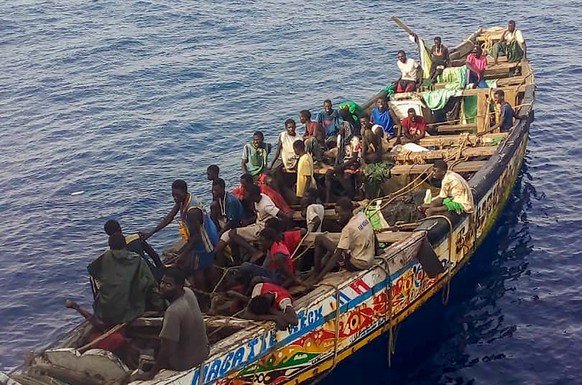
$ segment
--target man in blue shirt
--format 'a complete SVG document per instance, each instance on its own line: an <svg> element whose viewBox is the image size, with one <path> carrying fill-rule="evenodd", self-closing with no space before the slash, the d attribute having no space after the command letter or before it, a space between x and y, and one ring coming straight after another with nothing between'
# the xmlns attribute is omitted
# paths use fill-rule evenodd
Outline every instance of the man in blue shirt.
<svg viewBox="0 0 582 385"><path fill-rule="evenodd" d="M339 131L339 127L341 122L337 110L332 109L332 102L329 100L325 100L323 106L324 110L318 114L317 118L317 122L324 128L326 134L326 138L335 137Z"/></svg>
<svg viewBox="0 0 582 385"><path fill-rule="evenodd" d="M387 135L389 139L395 136L393 125L393 121L388 107L386 97L382 96L379 96L376 101L376 107L373 109L371 118L373 123L382 126L383 130Z"/></svg>
<svg viewBox="0 0 582 385"><path fill-rule="evenodd" d="M500 132L508 132L513 126L513 120L516 116L515 112L509 103L505 101L504 94L504 90L499 89L494 92L494 102L499 106L500 112L500 116L498 122L489 129L481 132L477 134L478 137L490 132L494 132L498 127L500 130Z"/></svg>

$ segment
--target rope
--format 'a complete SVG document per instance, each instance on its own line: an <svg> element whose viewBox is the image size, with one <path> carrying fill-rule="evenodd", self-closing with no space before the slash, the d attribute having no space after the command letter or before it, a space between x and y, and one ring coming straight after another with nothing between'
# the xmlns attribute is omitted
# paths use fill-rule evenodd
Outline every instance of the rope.
<svg viewBox="0 0 582 385"><path fill-rule="evenodd" d="M126 326L128 322L123 322L125 323L118 324L114 326L106 332L101 335L88 343L85 345L77 349L81 353L89 349L90 347L108 337L122 328Z"/></svg>

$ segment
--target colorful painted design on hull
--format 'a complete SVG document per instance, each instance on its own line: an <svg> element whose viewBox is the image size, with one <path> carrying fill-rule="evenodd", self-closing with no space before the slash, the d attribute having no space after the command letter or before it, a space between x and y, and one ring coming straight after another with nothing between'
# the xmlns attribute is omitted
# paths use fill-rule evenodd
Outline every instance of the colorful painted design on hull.
<svg viewBox="0 0 582 385"><path fill-rule="evenodd" d="M221 385L231 384L236 385L257 384L272 385L300 381L316 376L317 369L325 362L331 360L336 354L347 350L374 333L389 327L389 318L398 322L423 303L453 275L468 259L478 244L489 230L500 213L508 197L519 171L527 143L525 135L514 156L490 190L479 202L475 215L468 217L456 227L451 236L441 242L435 250L448 272L431 279L424 272L419 262L413 260L389 278L379 269L371 270L345 286L337 293L329 296L299 313L300 325L289 332L269 332L246 344L252 350L232 354L233 359L238 355L241 359L229 364L229 352L220 365L213 363L205 365L203 380L195 373L191 384L216 382ZM223 373L241 365L245 367L222 378ZM340 315L337 330L335 317L338 302L340 306ZM449 251L449 238L453 249ZM217 372L213 367L222 369Z"/></svg>

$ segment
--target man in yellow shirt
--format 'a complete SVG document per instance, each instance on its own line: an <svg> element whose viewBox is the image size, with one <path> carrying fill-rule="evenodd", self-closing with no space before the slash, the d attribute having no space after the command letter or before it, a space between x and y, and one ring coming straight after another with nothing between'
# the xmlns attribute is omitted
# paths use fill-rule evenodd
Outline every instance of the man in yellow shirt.
<svg viewBox="0 0 582 385"><path fill-rule="evenodd" d="M314 168L312 156L308 153L306 153L304 141L295 141L293 144L293 148L295 153L299 158L298 162L297 173L296 196L300 199L304 195L306 190L310 188L317 188L316 183L313 176Z"/></svg>
<svg viewBox="0 0 582 385"><path fill-rule="evenodd" d="M464 213L471 214L474 210L473 195L470 187L465 179L461 175L449 170L446 162L439 159L434 162L433 167L434 179L441 179L441 189L438 197L433 200L430 204L424 204L421 207L427 216L448 212L455 212L460 215Z"/></svg>

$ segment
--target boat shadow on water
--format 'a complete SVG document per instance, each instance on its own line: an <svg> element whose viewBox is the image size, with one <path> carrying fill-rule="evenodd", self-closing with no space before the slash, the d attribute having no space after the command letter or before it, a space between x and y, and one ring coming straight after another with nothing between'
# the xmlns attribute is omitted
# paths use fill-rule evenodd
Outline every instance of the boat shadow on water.
<svg viewBox="0 0 582 385"><path fill-rule="evenodd" d="M518 327L505 319L504 310L499 304L507 292L515 291L515 281L528 274L529 257L533 250L533 243L530 235L527 212L532 206L532 200L542 199L530 181L526 157L518 178L505 208L494 227L469 263L452 282L448 304L444 305L442 296L436 294L416 312L410 316L398 331L394 354L388 368L388 336L384 335L371 343L358 354L350 357L336 368L321 384L349 383L354 384L369 384L371 376L367 373L375 373L375 384L472 384L475 380L458 371L480 363L507 358L503 352L493 352L491 348L470 349L475 345L480 347L499 339L510 338Z"/></svg>

